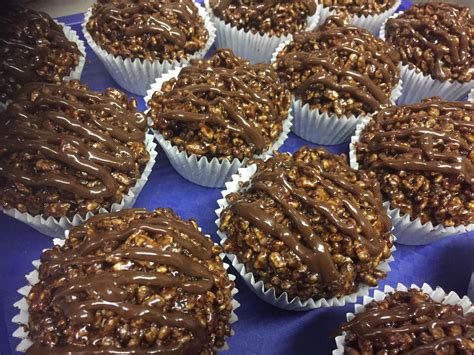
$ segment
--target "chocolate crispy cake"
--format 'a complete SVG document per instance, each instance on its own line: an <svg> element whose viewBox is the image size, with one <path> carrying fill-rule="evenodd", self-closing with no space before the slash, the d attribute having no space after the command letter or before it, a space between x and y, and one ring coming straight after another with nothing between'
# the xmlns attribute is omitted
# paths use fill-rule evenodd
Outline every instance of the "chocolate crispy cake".
<svg viewBox="0 0 474 355"><path fill-rule="evenodd" d="M396 4L396 0L321 0L321 2L324 7L328 7L332 10L336 11L337 14L344 14L360 16L369 16L373 15L380 14L388 10Z"/></svg>
<svg viewBox="0 0 474 355"><path fill-rule="evenodd" d="M363 355L380 354L434 355L449 354L468 355L474 353L474 313L463 315L462 306L443 304L435 301L422 291L414 289L406 291L398 291L388 295L382 302L373 301L365 306L365 310L357 314L355 318L341 326L340 331L346 331L344 353L348 355L365 354Z"/></svg>
<svg viewBox="0 0 474 355"><path fill-rule="evenodd" d="M178 77L164 83L160 92L155 92L148 104L150 108L149 115L153 122L153 127L181 151L202 157L234 160L235 157L240 160L265 152L283 131L283 121L287 118L290 104L290 96L281 83L272 67L267 64L252 65L247 61L237 57L228 49L220 49L208 60L193 60L190 65L181 70Z"/></svg>
<svg viewBox="0 0 474 355"><path fill-rule="evenodd" d="M26 354L63 354L67 353L96 354L114 353L129 354L215 354L217 349L224 345L225 337L230 335L230 325L233 282L229 279L219 254L222 249L199 231L196 222L183 220L170 209L158 209L152 212L141 209L129 209L114 213L97 215L71 230L65 244L43 252L39 269L39 282L33 286L27 298L29 309L29 338L33 343Z"/></svg>
<svg viewBox="0 0 474 355"><path fill-rule="evenodd" d="M246 32L258 33L273 36L283 36L296 33L305 30L308 24L307 18L314 15L317 9L316 0L209 0L210 6L215 16L238 29L242 29Z"/></svg>
<svg viewBox="0 0 474 355"><path fill-rule="evenodd" d="M244 185L241 191L228 194L226 198L229 206L222 211L220 217L220 230L228 236L223 249L228 253L235 254L240 263L245 265L247 272L252 272L257 282L262 280L266 289L275 288L277 296L286 291L290 299L298 296L301 300L337 297L355 292L361 282L375 287L378 279L384 277L385 273L377 269L380 263L390 257L393 238L391 231L391 223L383 207L378 184L364 172L351 169L346 162L345 156L334 155L321 148L313 149L304 146L294 154L277 154L266 161L256 160L257 171L250 181Z"/></svg>
<svg viewBox="0 0 474 355"><path fill-rule="evenodd" d="M147 128L145 115L136 111L136 99L129 100L122 92L115 89L108 89L103 93L91 91L77 81L71 81L60 85L43 83L28 83L21 89L16 98L0 116L0 202L5 209L14 208L20 211L44 217L72 217L76 214L84 216L89 212L96 212L101 208L109 209L113 203L120 203L124 196L140 177L149 159L149 155L144 142Z"/></svg>
<svg viewBox="0 0 474 355"><path fill-rule="evenodd" d="M474 79L474 17L470 12L469 8L456 5L441 3L415 4L396 17L387 21L385 29L385 37L387 41L395 46L400 53L402 62L419 70L424 74L441 81L448 81L468 82Z"/></svg>
<svg viewBox="0 0 474 355"><path fill-rule="evenodd" d="M37 81L54 82L59 82L73 71L78 65L81 54L76 43L69 41L63 32L63 28L59 25L47 14L18 6L8 5L3 5L0 14L0 102L5 102L13 98L15 94L25 83Z"/></svg>
<svg viewBox="0 0 474 355"><path fill-rule="evenodd" d="M346 24L343 18L329 17L325 23L312 32L306 32L295 35L293 40L279 53L274 66L281 80L302 104L309 104L311 109L317 109L321 111L335 114L339 116L362 115L373 113L384 107L391 105L390 97L393 89L399 83L400 73L398 66L399 57L395 49L373 35L367 30Z"/></svg>
<svg viewBox="0 0 474 355"><path fill-rule="evenodd" d="M416 104L388 108L378 113L360 134L360 139L356 146L356 155L360 168L370 171L370 175L376 177L380 184L384 200L390 203L391 208L399 208L402 213L410 215L412 219L419 218L422 223L431 222L435 225L442 225L446 227L474 224L474 104L465 102L447 102L432 98Z"/></svg>
<svg viewBox="0 0 474 355"><path fill-rule="evenodd" d="M120 56L124 58L166 61L186 59L190 55L202 49L210 36L204 25L204 19L199 15L197 5L191 0L100 0L94 7L86 27L96 43L107 52L115 56Z"/></svg>

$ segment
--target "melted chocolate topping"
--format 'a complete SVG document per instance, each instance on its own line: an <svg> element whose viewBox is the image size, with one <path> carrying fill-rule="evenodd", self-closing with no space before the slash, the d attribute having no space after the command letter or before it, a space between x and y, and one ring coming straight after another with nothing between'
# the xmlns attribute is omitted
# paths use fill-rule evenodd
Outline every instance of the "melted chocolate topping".
<svg viewBox="0 0 474 355"><path fill-rule="evenodd" d="M254 11L263 12L268 9L273 7L278 4L283 3L288 1L280 0L255 0L250 2L248 5L244 4L240 4L241 8L245 8L245 11ZM212 9L220 16L224 10L228 9L231 4L232 4L233 0L210 0L210 4ZM313 0L298 0L305 5L308 10L310 16L314 15L316 11L316 2Z"/></svg>
<svg viewBox="0 0 474 355"><path fill-rule="evenodd" d="M387 21L386 28L386 34L387 40L399 48L404 63L414 65L426 74L430 74L434 78L442 81L453 79L464 81L472 80L474 73L474 47L472 43L474 32L474 18L470 13L469 8L449 4L438 3L434 4L419 4L411 7L400 15Z"/></svg>
<svg viewBox="0 0 474 355"><path fill-rule="evenodd" d="M6 159L0 159L0 176L13 182L17 182L33 187L53 187L89 199L113 197L117 193L118 183L111 172L116 170L126 173L136 169L136 158L127 143L135 142L143 144L146 127L146 120L143 114L126 109L112 97L74 87L74 84L58 86L53 84L33 83L24 86L13 103L9 105L2 119L0 149L4 151L4 158L17 152L30 152L48 160L57 162L80 174L86 174L89 181L95 180L96 183L88 185L75 174L65 174L61 172L40 172L35 169L29 170L8 164ZM112 119L100 119L99 115L104 113Z"/></svg>
<svg viewBox="0 0 474 355"><path fill-rule="evenodd" d="M270 161L272 168L260 170L254 175L247 190L248 193L262 192L279 204L285 215L290 219L295 230L277 222L275 217L265 212L265 208L260 201L248 202L244 200L237 201L230 206L232 212L246 220L266 234L281 240L308 266L311 271L320 275L324 286L339 280L340 276L327 245L318 235L313 228L310 221L301 210L297 209L288 203L288 199L291 195L308 208L316 210L321 215L342 234L350 236L353 241L362 244L374 257L383 253L384 245L378 233L362 211L358 201L362 201L371 205L377 212L377 219L382 223L384 231L390 231L391 223L385 212L379 196L368 190L363 189L337 174L327 172L321 164L316 162L304 163L291 160L286 160L279 157L272 157ZM328 194L331 199L340 201L351 218L340 217L329 202L319 201L309 196L305 189L296 186L287 179L288 172L295 168L304 171L310 170L315 185L322 187Z"/></svg>
<svg viewBox="0 0 474 355"><path fill-rule="evenodd" d="M314 99L310 92L325 90L333 90L339 95L334 98L350 96L357 102L361 102L367 112L375 112L391 104L390 99L391 91L398 81L398 66L399 56L395 51L376 38L367 31L353 26L344 26L343 21L330 16L322 26L313 32L302 33L295 35L294 39L279 55L276 63L276 67L281 79L288 83L295 95L306 102ZM349 66L346 60L341 61L341 56L351 58L364 58L365 64L362 69L358 59ZM295 82L293 72L301 73L301 77ZM380 73L380 77L374 73Z"/></svg>
<svg viewBox="0 0 474 355"><path fill-rule="evenodd" d="M148 323L155 323L159 325L186 329L193 335L191 340L173 345L156 345L150 348L119 348L95 346L90 344L85 346L57 346L52 348L36 343L26 354L52 354L69 352L74 354L91 353L95 354L116 353L136 353L197 354L203 349L208 337L207 331L196 317L189 313L158 308L151 305L136 304L131 301L133 294L129 290L128 285L144 285L157 288L177 287L191 294L205 294L214 287L214 276L203 261L213 258L213 243L188 222L165 215L156 215L143 209L133 209L111 214L103 214L92 217L83 224L71 230L68 241L74 240L74 248L55 248L43 254L41 259L40 276L41 283L50 280L62 280L59 287L51 288L51 308L65 315L67 319L67 325L77 329L93 326L96 312L107 310L126 320L139 319ZM140 269L115 271L111 268L72 277L65 276L70 268L91 270L87 266L113 264L121 260L128 260ZM125 246L126 241L139 233L145 233L158 242L158 246ZM179 245L187 251L183 253L159 246L160 236L169 236ZM141 267L145 262L153 269L153 265L165 265L177 271L165 274L147 270ZM116 220L129 220L125 228L104 231L103 225L114 225Z"/></svg>

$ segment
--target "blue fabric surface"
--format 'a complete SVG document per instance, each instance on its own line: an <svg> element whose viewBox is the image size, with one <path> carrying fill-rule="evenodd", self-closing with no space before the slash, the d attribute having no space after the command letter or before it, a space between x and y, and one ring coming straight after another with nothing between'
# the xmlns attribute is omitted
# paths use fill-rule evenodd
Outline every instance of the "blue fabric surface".
<svg viewBox="0 0 474 355"><path fill-rule="evenodd" d="M329 354L335 346L332 334L345 319L346 312L353 310L353 304L344 307L320 309L302 313L281 310L265 303L251 292L238 276L237 285L239 292L236 299L242 304L237 311L239 321L232 326L236 334L227 341L231 349L226 354ZM464 295L467 289L469 278L474 268L474 233L461 234L427 246L415 247L397 245L397 250L394 255L395 261L391 264L392 270L387 279L382 282L380 286L386 284L395 285L399 282L409 285L413 283L420 285L424 282ZM13 352L19 340L11 336L17 326L10 321L17 312L13 305L21 296L15 291L26 284L25 275L34 269L30 262L38 258L42 250L51 247L53 241L24 224L4 215L0 215L0 302L0 352L5 355ZM201 187L188 182L175 172L160 149L157 162L147 184L136 202L136 206L152 209L158 207L171 207L184 218L196 218L205 233L209 233L217 241L214 211L217 207L216 201L221 197L220 190ZM82 80L96 90L102 90L110 86L117 86L88 47L87 60ZM307 142L291 134L288 140L280 150L293 152ZM80 32L80 22L83 16L72 16L62 20ZM329 147L332 152L347 153L348 144ZM144 108L143 100L139 97L140 109ZM229 269L232 273L236 274L235 270Z"/></svg>

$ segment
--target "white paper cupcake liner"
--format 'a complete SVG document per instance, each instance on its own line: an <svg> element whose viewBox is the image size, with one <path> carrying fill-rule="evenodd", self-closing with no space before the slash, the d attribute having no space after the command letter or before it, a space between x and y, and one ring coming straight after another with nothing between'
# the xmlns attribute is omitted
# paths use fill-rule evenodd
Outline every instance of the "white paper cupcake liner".
<svg viewBox="0 0 474 355"><path fill-rule="evenodd" d="M470 91L468 97L468 101L473 102L474 104L474 89L470 89L472 90Z"/></svg>
<svg viewBox="0 0 474 355"><path fill-rule="evenodd" d="M422 224L420 219L418 218L412 220L408 214L402 214L399 208L391 209L389 202L385 202L384 204L391 219L394 227L394 233L397 238L397 243L409 245L425 245L450 236L463 233L474 230L474 223L467 226L449 227L445 227L442 225L434 225L430 222ZM349 158L351 167L355 169L359 169L359 165L356 154L356 143L359 142L361 132L370 121L370 118L364 118L356 127L355 135L352 137L349 149Z"/></svg>
<svg viewBox="0 0 474 355"><path fill-rule="evenodd" d="M95 42L90 34L87 30L86 26L92 14L92 7L85 13L85 19L82 26L84 35L88 43L93 50L104 65L108 72L117 83L123 88L134 94L145 96L147 91L156 78L175 68L186 66L190 60L203 58L209 50L214 42L216 35L216 30L209 16L203 7L196 2L194 2L198 9L200 17L204 18L204 25L209 34L208 40L203 48L185 59L169 61L167 60L161 62L157 60L153 61L127 58L125 59L120 56L114 56L103 49Z"/></svg>
<svg viewBox="0 0 474 355"><path fill-rule="evenodd" d="M78 80L80 79L86 60L86 51L84 43L82 40L80 40L76 32L70 27L62 23L56 21L63 29L65 36L68 40L77 44L78 49L80 53L78 65L71 71L69 75L64 77L62 81L67 81L75 79Z"/></svg>
<svg viewBox="0 0 474 355"><path fill-rule="evenodd" d="M236 255L232 254L226 254L233 266L241 276L250 289L260 298L266 302L282 309L297 311L304 311L319 308L342 306L348 303L355 303L358 297L368 295L370 287L363 284L359 285L357 292L341 297L302 300L298 297L291 299L285 291L277 297L277 295L274 288L266 289L262 280L257 281L251 272L247 272L244 264L240 263ZM218 217L215 223L218 228L217 233L221 240L221 245L223 245L228 236L219 230L220 226L220 214L228 205L226 198L228 194L239 191L242 183L249 181L255 173L257 169L256 165L251 165L247 167L239 169L238 174L232 175L232 180L226 183L226 190L222 192L223 199L217 201L219 208L215 211ZM392 255L378 266L377 269L388 273L391 269L389 263L394 260L393 255L396 248L392 247Z"/></svg>
<svg viewBox="0 0 474 355"><path fill-rule="evenodd" d="M381 27L384 22L389 17L397 10L401 3L401 0L397 0L393 6L384 12L379 14L371 15L363 16L365 15L349 15L349 23L355 26L367 29L372 33L376 35L378 34ZM322 7L320 14L319 25L323 24L326 19L331 16L338 15L338 12L329 8L331 7Z"/></svg>
<svg viewBox="0 0 474 355"><path fill-rule="evenodd" d="M185 151L180 151L177 146L173 145L158 132L154 131L156 139L164 151L174 169L184 178L196 184L207 187L223 187L233 174L244 164L247 159L241 160L235 158L231 161L227 159L220 160L216 158L210 160L206 157L199 157L194 154L189 154ZM287 138L291 128L293 116L290 109L288 118L283 123L283 130L277 140L272 144L268 150L261 154L254 157L264 159L272 155L274 151L279 149L283 144ZM145 101L147 105L154 93L161 90L163 83L179 75L181 68L177 68L157 79L148 92Z"/></svg>
<svg viewBox="0 0 474 355"><path fill-rule="evenodd" d="M275 36L263 35L242 29L232 26L214 15L209 3L209 0L205 0L205 7L215 25L217 31L216 44L216 48L230 48L235 54L248 60L252 63L268 63L275 49L282 43L292 38L292 35L280 36ZM315 14L309 17L306 30L313 30L317 25L319 20L319 16L321 6L318 4Z"/></svg>
<svg viewBox="0 0 474 355"><path fill-rule="evenodd" d="M429 74L424 74L417 68L412 65L402 65L401 70L401 78L404 84L404 89L402 94L398 101L398 104L414 103L433 96L438 96L447 101L455 101L460 99L467 94L470 90L474 88L474 80L465 83L454 81L442 81L432 78ZM384 22L380 30L380 37L385 41L385 28L388 17ZM388 18L395 18L404 12L399 12Z"/></svg>
<svg viewBox="0 0 474 355"><path fill-rule="evenodd" d="M96 213L88 212L84 218L77 214L72 218L62 217L59 219L52 217L46 219L40 215L34 216L28 213L21 212L16 209L4 209L0 207L0 211L18 220L27 224L42 233L51 237L61 237L64 233L64 231L69 229L82 223L87 219L94 215L99 213L114 212L133 206L138 196L145 185L155 163L157 153L155 149L157 144L153 142L154 137L150 134L146 134L145 142L146 148L150 155L150 159L147 164L141 176L133 187L131 187L120 203L116 203L112 204L110 211L102 208Z"/></svg>
<svg viewBox="0 0 474 355"><path fill-rule="evenodd" d="M410 289L416 289L421 290L430 296L430 298L437 302L447 305L457 305L461 306L465 315L474 312L474 307L471 300L465 295L462 299L454 292L450 292L448 295L441 287L431 288L428 284L424 283L421 288L416 285L411 285ZM396 291L407 291L409 288L399 283L396 288L391 287L387 285L384 287L384 291L375 290L373 297L363 297L363 304L355 304L355 313L347 313L346 316L347 321L354 319L355 315L364 311L365 310L365 306L373 301L381 302L387 297L387 295ZM344 353L346 331L343 334L335 338L337 349L333 351L332 355L343 355Z"/></svg>
<svg viewBox="0 0 474 355"><path fill-rule="evenodd" d="M13 323L18 324L18 328L13 333L13 337L21 340L17 346L16 351L24 353L32 346L33 342L28 337L28 331L24 328L28 326L29 316L27 297L32 287L39 282L39 275L38 271L41 264L40 260L36 260L32 262L34 270L25 276L28 284L16 291L23 297L19 301L15 302L13 306L19 310L19 313L12 318ZM238 289L234 287L231 292L233 297L232 302L232 310L229 322L232 324L239 320L235 312L240 306L240 303L235 299L235 295L238 293ZM63 246L65 242L65 239L53 238L53 244ZM215 350L219 351L224 351L229 349L227 342L222 347ZM228 272L228 276L229 280L234 281L236 277L232 274ZM227 263L223 262L224 268L228 271L229 267ZM64 233L66 239L69 233L69 232L67 229ZM231 337L235 332L231 329ZM222 261L224 258L224 254L221 254ZM208 234L207 237L211 238Z"/></svg>

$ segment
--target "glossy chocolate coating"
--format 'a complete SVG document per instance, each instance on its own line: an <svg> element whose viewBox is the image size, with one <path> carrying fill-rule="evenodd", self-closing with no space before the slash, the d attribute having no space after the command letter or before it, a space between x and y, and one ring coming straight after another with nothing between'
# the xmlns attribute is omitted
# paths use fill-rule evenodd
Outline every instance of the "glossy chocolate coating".
<svg viewBox="0 0 474 355"><path fill-rule="evenodd" d="M64 247L56 247L43 253L39 273L40 282L34 285L28 296L30 316L30 338L35 342L26 354L91 353L95 354L120 353L183 354L215 353L214 347L223 346L224 336L230 333L231 293L233 284L228 278L219 255L220 248L214 245L211 240L200 233L195 223L182 220L169 209L161 209L151 212L141 209L130 209L115 213L94 216L81 225L72 229ZM54 331L54 339L47 335ZM127 324L128 333L122 328ZM47 322L53 326L44 327Z"/></svg>
<svg viewBox="0 0 474 355"><path fill-rule="evenodd" d="M120 202L123 193L127 192L139 176L149 158L149 154L144 148L146 125L145 115L135 111L135 103L127 101L125 95L114 89L110 89L104 94L93 92L75 81L61 85L40 83L31 83L24 86L1 117L0 162L0 198L5 207L25 209L32 214L41 214L46 217L54 214L54 206L48 205L51 201L60 205L64 203L69 205L66 212L67 217L80 211L80 205L85 205L86 210L89 202L98 209L102 203ZM50 195L53 200L44 200L42 206L38 206L42 200L39 195Z"/></svg>
<svg viewBox="0 0 474 355"><path fill-rule="evenodd" d="M361 133L360 142L356 145L358 161L362 168L373 171L382 186L382 192L393 208L400 208L403 213L407 213L414 218L420 217L423 223L430 221L435 225L440 224L447 226L467 225L474 222L474 213L471 205L473 196L474 176L473 138L474 130L474 105L466 102L445 102L438 99L432 99L416 104L389 108L378 113L373 120Z"/></svg>
<svg viewBox="0 0 474 355"><path fill-rule="evenodd" d="M474 18L470 13L469 8L456 5L440 3L414 5L397 17L387 21L385 30L386 34L386 40L394 45L399 50L403 63L414 67L423 73L441 81L453 81L466 82L474 79Z"/></svg>
<svg viewBox="0 0 474 355"><path fill-rule="evenodd" d="M324 7L328 7L338 15L342 14L346 14L354 16L372 16L380 14L390 9L395 4L396 0L329 0L321 0L320 2Z"/></svg>

